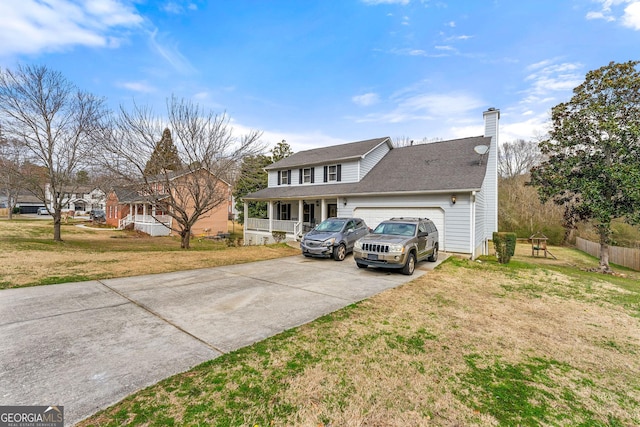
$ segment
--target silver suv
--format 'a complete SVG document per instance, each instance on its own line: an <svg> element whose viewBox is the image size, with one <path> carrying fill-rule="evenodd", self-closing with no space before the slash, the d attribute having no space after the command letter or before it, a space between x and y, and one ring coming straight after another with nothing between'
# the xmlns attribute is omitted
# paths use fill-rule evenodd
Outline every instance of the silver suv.
<svg viewBox="0 0 640 427"><path fill-rule="evenodd" d="M439 238L438 230L432 220L424 218L393 218L386 221L381 222L372 233L357 241L354 246L354 260L359 268L365 268L369 266L402 269L402 274L413 275L416 263L424 259L435 262L438 256Z"/></svg>
<svg viewBox="0 0 640 427"><path fill-rule="evenodd" d="M355 241L369 233L369 229L364 221L359 218L330 218L325 220L304 236L300 244L303 255L309 257L313 256L324 257L332 257L337 261L341 261L345 259L346 254L352 251Z"/></svg>

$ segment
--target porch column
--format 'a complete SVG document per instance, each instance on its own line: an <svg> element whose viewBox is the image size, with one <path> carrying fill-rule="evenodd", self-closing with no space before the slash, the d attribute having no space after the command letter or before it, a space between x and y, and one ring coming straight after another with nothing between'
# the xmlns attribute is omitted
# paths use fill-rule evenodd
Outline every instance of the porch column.
<svg viewBox="0 0 640 427"><path fill-rule="evenodd" d="M270 200L268 203L268 207L269 227L269 233L272 233L273 229L273 221L274 213L273 211L274 205L273 201Z"/></svg>
<svg viewBox="0 0 640 427"><path fill-rule="evenodd" d="M300 230L304 230L302 226L304 217L304 213L303 208L304 202L301 198L301 200L298 200L298 220L301 225Z"/></svg>
<svg viewBox="0 0 640 427"><path fill-rule="evenodd" d="M244 220L243 227L243 240L246 241L246 235L248 219L249 212L248 205L248 204L245 200L243 203Z"/></svg>
<svg viewBox="0 0 640 427"><path fill-rule="evenodd" d="M327 206L325 198L321 199L321 222L327 219Z"/></svg>

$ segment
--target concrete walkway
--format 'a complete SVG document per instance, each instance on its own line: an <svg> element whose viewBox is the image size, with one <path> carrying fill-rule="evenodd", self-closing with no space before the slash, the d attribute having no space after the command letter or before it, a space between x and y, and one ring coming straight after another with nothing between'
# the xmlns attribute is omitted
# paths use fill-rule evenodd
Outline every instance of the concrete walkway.
<svg viewBox="0 0 640 427"><path fill-rule="evenodd" d="M71 425L145 387L203 362L302 324L420 276L436 264L421 262L412 277L373 269L358 269L350 256L343 262L294 256L281 259L224 267L115 279L5 290L0 293L0 405L63 405L66 424Z"/></svg>

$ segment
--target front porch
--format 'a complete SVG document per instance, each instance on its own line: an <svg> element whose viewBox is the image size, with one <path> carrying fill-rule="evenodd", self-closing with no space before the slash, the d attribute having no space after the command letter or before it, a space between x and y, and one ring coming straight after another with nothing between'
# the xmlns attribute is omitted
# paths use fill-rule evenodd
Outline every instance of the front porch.
<svg viewBox="0 0 640 427"><path fill-rule="evenodd" d="M118 221L118 229L123 229L129 225L133 224L134 229L143 232L152 236L167 236L171 233L172 219L170 216L165 214L154 206L146 203L130 203L128 208L129 213Z"/></svg>
<svg viewBox="0 0 640 427"><path fill-rule="evenodd" d="M246 245L266 244L275 242L272 235L274 231L285 232L285 241L299 241L303 235L325 219L338 216L338 199L316 199L310 200L306 199L292 200L269 200L267 210L268 218L248 218L248 203L244 202L244 241Z"/></svg>

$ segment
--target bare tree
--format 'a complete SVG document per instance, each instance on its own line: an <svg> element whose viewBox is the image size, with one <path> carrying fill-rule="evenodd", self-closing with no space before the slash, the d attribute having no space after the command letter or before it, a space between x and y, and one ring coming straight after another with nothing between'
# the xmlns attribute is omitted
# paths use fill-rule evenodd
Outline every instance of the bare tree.
<svg viewBox="0 0 640 427"><path fill-rule="evenodd" d="M13 216L13 210L16 205L18 195L22 187L20 176L20 171L26 166L26 159L24 147L20 142L13 139L6 139L0 131L0 187L7 201L8 215L8 219L11 220Z"/></svg>
<svg viewBox="0 0 640 427"><path fill-rule="evenodd" d="M66 195L75 191L75 178L78 170L87 160L93 142L106 111L103 99L78 89L60 73L49 69L45 66L20 66L14 71L7 69L0 71L0 118L5 136L23 144L31 162L45 171L48 190L38 175L29 174L28 169L21 171L21 181L23 186L45 204L51 206L54 225L54 240L61 241L61 216L64 205L68 200ZM47 190L51 197L50 201L47 196Z"/></svg>
<svg viewBox="0 0 640 427"><path fill-rule="evenodd" d="M404 136L394 138L392 142L393 146L398 148L403 147L411 146L421 144L425 144L434 142L438 142L443 140L442 138L436 137L431 138L425 137L419 140L415 140L409 137Z"/></svg>
<svg viewBox="0 0 640 427"><path fill-rule="evenodd" d="M500 176L504 178L512 178L529 173L532 167L538 165L542 160L542 156L536 142L526 141L522 139L515 140L517 141L504 143L499 149L498 156L498 171Z"/></svg>
<svg viewBox="0 0 640 427"><path fill-rule="evenodd" d="M111 137L105 147L104 165L125 181L151 204L173 218L171 229L181 236L181 248L189 249L192 226L203 216L229 201L230 190L229 185L232 181L238 164L243 157L261 151L259 145L260 132L254 131L239 137L235 136L226 114L219 115L206 111L192 102L172 97L167 103L167 119L158 118L149 108L136 105L129 112L121 106L120 113L113 123ZM169 130L179 158L180 167L173 170L161 167L154 176L144 172L149 160L157 151L158 139L167 136L165 129ZM178 162L171 162L173 168Z"/></svg>

